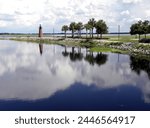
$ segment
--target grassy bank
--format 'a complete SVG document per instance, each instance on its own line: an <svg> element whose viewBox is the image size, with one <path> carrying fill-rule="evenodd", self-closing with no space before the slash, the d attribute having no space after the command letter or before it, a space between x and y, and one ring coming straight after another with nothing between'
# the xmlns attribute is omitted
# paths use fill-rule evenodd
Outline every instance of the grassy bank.
<svg viewBox="0 0 150 128"><path fill-rule="evenodd" d="M118 49L111 48L107 47L103 47L99 46L100 47L94 47L90 49L90 51L97 52L107 52L118 53L127 54L128 52L129 51L125 51Z"/></svg>
<svg viewBox="0 0 150 128"><path fill-rule="evenodd" d="M51 44L55 44L67 46L74 47L85 47L90 49L90 51L99 52L107 52L124 53L128 53L133 54L133 53L137 54L141 54L150 55L150 44L145 44L137 43L137 39L135 42L133 42L135 37L133 39L133 36L120 36L119 40L115 37L117 36L110 37L106 36L108 37L105 39L90 39L80 38L82 39L77 38L71 39L73 38L66 38L66 39L62 37L41 38L33 37L24 37L20 38L16 37L17 38L11 38L11 40L24 41L29 42L40 43ZM133 41L130 41L131 40Z"/></svg>
<svg viewBox="0 0 150 128"><path fill-rule="evenodd" d="M108 40L110 41L119 42L125 42L138 43L139 39L138 36L132 35L134 36L128 35L124 35L126 36L120 36L119 38L116 36L108 36ZM143 35L141 35L141 39L144 38L146 37ZM147 35L147 38L150 38L150 35ZM105 36L104 35L104 37L105 37Z"/></svg>

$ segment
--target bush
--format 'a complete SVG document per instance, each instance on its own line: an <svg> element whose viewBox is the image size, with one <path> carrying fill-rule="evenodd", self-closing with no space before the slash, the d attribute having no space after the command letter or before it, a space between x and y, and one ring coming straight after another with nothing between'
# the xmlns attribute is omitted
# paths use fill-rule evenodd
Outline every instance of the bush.
<svg viewBox="0 0 150 128"><path fill-rule="evenodd" d="M150 43L150 39L146 39L144 38L139 41L141 43Z"/></svg>
<svg viewBox="0 0 150 128"><path fill-rule="evenodd" d="M87 48L95 47L97 44L97 42L95 42L91 39L85 39L87 40L83 40L80 42L81 46L83 46Z"/></svg>

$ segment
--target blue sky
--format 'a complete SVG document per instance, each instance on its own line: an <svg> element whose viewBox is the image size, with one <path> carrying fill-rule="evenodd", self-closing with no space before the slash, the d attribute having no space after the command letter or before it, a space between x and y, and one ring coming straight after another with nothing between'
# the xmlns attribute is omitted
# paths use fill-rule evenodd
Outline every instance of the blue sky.
<svg viewBox="0 0 150 128"><path fill-rule="evenodd" d="M28 33L37 32L37 31L39 24L42 24L44 33L45 32L52 32L54 27L56 33L61 31L61 26L65 24L69 26L69 23L73 21L86 23L90 18L94 18L97 20L101 19L105 20L109 28L109 32L116 32L117 30L117 26L120 25L121 27L121 31L129 31L129 29L132 23L136 22L139 20L150 20L150 7L149 9L150 1L148 0L0 0L0 32L23 32Z"/></svg>

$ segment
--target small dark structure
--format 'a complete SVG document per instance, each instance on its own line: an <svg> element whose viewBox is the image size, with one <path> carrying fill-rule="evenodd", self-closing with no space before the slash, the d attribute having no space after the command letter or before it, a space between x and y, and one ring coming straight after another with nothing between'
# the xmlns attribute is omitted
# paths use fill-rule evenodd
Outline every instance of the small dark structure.
<svg viewBox="0 0 150 128"><path fill-rule="evenodd" d="M42 27L40 23L39 30L39 37L42 37L43 36Z"/></svg>

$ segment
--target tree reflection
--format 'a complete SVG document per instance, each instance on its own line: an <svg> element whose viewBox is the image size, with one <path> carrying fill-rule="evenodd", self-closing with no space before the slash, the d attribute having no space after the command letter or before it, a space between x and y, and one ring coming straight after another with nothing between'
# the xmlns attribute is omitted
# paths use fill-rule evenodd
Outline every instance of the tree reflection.
<svg viewBox="0 0 150 128"><path fill-rule="evenodd" d="M105 64L107 60L107 55L105 54L99 53L98 52L95 58L96 65L97 63L99 66Z"/></svg>
<svg viewBox="0 0 150 128"><path fill-rule="evenodd" d="M130 57L130 62L131 60L130 65L131 69L137 73L139 76L142 70L146 72L148 74L149 80L150 78L150 61L142 58L138 58L131 56Z"/></svg>
<svg viewBox="0 0 150 128"><path fill-rule="evenodd" d="M65 45L65 49L62 53L63 56L65 57L69 56L71 61L81 61L83 58L83 53L81 52L81 48L78 48L78 51L75 50L75 47L72 47L72 51L71 52L67 52L67 49Z"/></svg>
<svg viewBox="0 0 150 128"><path fill-rule="evenodd" d="M76 48L74 47L73 46L71 52L67 52L67 48L65 45L65 48L63 52L62 53L62 54L64 57L68 57L69 55L70 60L74 62L77 61L82 61L82 59L83 59L89 63L91 65L92 65L96 64L100 66L101 65L105 64L107 61L107 55L102 53L95 53L95 54L92 52L87 52L87 49L86 51L86 55L84 56L81 50L81 48L74 49Z"/></svg>
<svg viewBox="0 0 150 128"><path fill-rule="evenodd" d="M89 61L89 64L94 65L95 61L95 59L93 53L94 52L89 52L91 53L86 53L85 59L88 63Z"/></svg>
<svg viewBox="0 0 150 128"><path fill-rule="evenodd" d="M77 57L76 59L74 47L72 47L72 52L69 53L70 58L71 59L69 60L76 61Z"/></svg>
<svg viewBox="0 0 150 128"><path fill-rule="evenodd" d="M70 59L72 61L81 61L83 58L83 53L81 53L81 48L78 48L78 52L75 51L75 47L72 47L72 52L69 53Z"/></svg>
<svg viewBox="0 0 150 128"><path fill-rule="evenodd" d="M66 57L69 55L69 52L67 52L67 47L65 45L65 51L62 52L62 54L65 58Z"/></svg>
<svg viewBox="0 0 150 128"><path fill-rule="evenodd" d="M87 53L85 59L88 63L89 61L89 64L93 65L96 64L100 66L101 65L105 64L107 61L107 55L102 53L97 53L95 57L93 53L94 52L89 52L91 53Z"/></svg>

